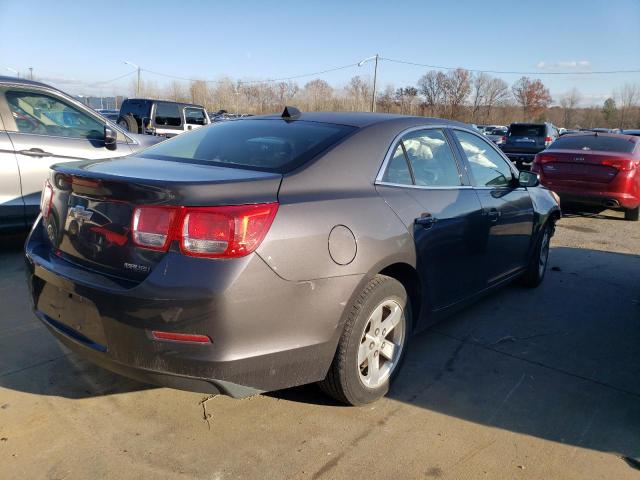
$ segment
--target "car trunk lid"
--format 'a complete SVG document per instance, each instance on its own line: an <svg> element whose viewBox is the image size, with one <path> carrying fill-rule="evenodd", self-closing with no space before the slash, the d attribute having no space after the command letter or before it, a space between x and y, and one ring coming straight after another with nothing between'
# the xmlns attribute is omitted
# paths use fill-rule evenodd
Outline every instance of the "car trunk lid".
<svg viewBox="0 0 640 480"><path fill-rule="evenodd" d="M539 165L544 177L557 183L565 182L574 183L578 182L595 183L610 183L615 177L621 168L626 168L625 164L631 161L628 154L610 152L559 150L548 150L538 155L536 161Z"/></svg>
<svg viewBox="0 0 640 480"><path fill-rule="evenodd" d="M106 274L132 280L140 280L146 277L167 253L135 246L132 237L132 216L136 206L147 205L191 207L250 204L276 202L282 174L183 162L131 157L97 162L77 162L54 165L50 181L53 187L52 210L46 221L49 236L58 255L70 261Z"/></svg>

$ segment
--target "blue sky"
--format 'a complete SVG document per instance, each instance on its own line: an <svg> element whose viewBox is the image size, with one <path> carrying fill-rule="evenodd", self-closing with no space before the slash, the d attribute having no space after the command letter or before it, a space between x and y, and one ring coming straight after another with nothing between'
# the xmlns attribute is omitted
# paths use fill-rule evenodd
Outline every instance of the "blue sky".
<svg viewBox="0 0 640 480"><path fill-rule="evenodd" d="M115 90L126 91L131 78L97 87L87 85L126 74L132 68L122 62L127 59L149 70L186 77L214 79L226 74L240 79L260 79L291 76L354 63L373 54L420 63L480 69L540 72L640 69L640 0L592 1L450 1L250 1L202 2L189 0L153 1L70 1L0 0L0 64L1 74L10 74L6 66L26 74L32 65L35 75L72 93L95 93L112 94ZM640 74L592 76L540 76L555 97L575 86L582 92L584 103L599 102L624 82L640 83ZM379 71L380 84L411 85L428 69L382 61ZM372 75L372 64L319 76L337 87L344 84L352 75ZM144 77L162 85L167 79L144 72ZM510 83L519 75L499 75ZM297 80L302 86L310 77Z"/></svg>

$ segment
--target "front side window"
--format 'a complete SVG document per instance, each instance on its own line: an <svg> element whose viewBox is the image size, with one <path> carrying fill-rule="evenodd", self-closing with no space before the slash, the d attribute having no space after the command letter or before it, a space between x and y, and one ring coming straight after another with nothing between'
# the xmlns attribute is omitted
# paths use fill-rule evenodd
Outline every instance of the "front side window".
<svg viewBox="0 0 640 480"><path fill-rule="evenodd" d="M197 125L206 125L206 119L205 115L204 110L198 108L188 107L185 110L185 116L186 124Z"/></svg>
<svg viewBox="0 0 640 480"><path fill-rule="evenodd" d="M104 124L100 122L81 110L71 106L54 97L44 94L25 91L7 91L5 94L8 105L16 125L17 131L23 133L74 138L95 139L104 139Z"/></svg>
<svg viewBox="0 0 640 480"><path fill-rule="evenodd" d="M181 110L178 104L158 102L156 105L155 120L155 125L161 126L178 127L182 125Z"/></svg>
<svg viewBox="0 0 640 480"><path fill-rule="evenodd" d="M485 140L473 134L464 131L454 130L454 133L460 143L469 163L476 186L484 186L493 187L506 186L510 184L513 178L512 172L506 160Z"/></svg>

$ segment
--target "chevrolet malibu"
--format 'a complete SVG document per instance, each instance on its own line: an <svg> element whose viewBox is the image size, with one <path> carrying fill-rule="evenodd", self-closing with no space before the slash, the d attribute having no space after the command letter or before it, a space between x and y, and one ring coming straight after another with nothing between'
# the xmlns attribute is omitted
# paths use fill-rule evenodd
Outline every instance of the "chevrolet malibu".
<svg viewBox="0 0 640 480"><path fill-rule="evenodd" d="M26 258L35 313L55 337L77 354L110 370L147 383L238 397L314 382L339 401L355 405L369 403L385 395L403 359L411 335L486 294L516 279L533 288L544 279L552 233L561 213L553 193L540 185L535 174L517 171L496 146L463 124L444 120L379 114L303 113L289 106L282 114L219 123L169 140L128 158L55 164L43 191L40 216L26 243Z"/></svg>

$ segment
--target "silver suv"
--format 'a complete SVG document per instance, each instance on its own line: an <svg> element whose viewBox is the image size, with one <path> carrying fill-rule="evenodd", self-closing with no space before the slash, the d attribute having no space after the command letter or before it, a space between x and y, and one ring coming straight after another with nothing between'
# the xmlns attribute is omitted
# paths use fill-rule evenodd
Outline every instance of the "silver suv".
<svg viewBox="0 0 640 480"><path fill-rule="evenodd" d="M79 159L99 159L128 155L160 141L159 137L132 134L124 131L96 112L56 88L34 81L0 76L0 231L26 229L38 214L41 189L52 164Z"/></svg>

